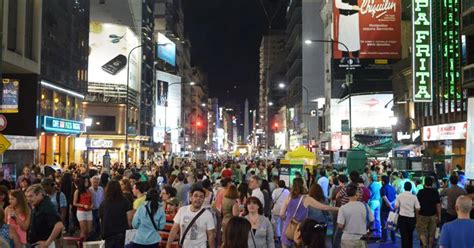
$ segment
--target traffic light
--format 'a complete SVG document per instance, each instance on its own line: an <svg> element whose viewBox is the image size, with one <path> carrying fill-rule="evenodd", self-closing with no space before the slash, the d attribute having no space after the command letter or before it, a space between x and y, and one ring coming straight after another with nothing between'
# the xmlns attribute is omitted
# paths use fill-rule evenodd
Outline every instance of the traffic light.
<svg viewBox="0 0 474 248"><path fill-rule="evenodd" d="M196 123L197 128L198 127L202 127L202 123L199 119Z"/></svg>
<svg viewBox="0 0 474 248"><path fill-rule="evenodd" d="M274 122L273 126L276 130L279 126L280 125L276 122Z"/></svg>

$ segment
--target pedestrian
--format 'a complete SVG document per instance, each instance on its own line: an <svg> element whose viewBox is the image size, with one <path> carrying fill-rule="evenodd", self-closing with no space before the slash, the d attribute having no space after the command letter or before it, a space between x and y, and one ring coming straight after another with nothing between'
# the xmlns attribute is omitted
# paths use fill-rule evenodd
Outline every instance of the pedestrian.
<svg viewBox="0 0 474 248"><path fill-rule="evenodd" d="M338 197L340 196L340 191L345 188L345 184L348 182L347 177L345 174L341 174L337 176L337 184L334 188L331 195L331 200L333 204L333 206L337 207L341 207L342 205L342 197ZM332 212L333 231L333 235L332 246L335 248L340 248L340 244L342 236L342 232L341 230L337 228L337 218L338 212L334 212L333 214Z"/></svg>
<svg viewBox="0 0 474 248"><path fill-rule="evenodd" d="M393 244L396 242L395 230L387 230L387 222L389 214L394 208L396 197L396 190L390 183L390 178L386 175L381 176L382 184L382 188L380 189L381 203L381 213L380 211L381 219L381 223L382 235L381 239L376 242L379 243L384 243L388 240L387 236L387 232L389 231L391 240Z"/></svg>
<svg viewBox="0 0 474 248"><path fill-rule="evenodd" d="M61 192L65 195L67 203L67 209L64 223L65 227L65 230L71 235L73 235L75 227L75 215L72 214L73 208L70 206L72 206L73 194L74 193L73 189L74 185L73 184L72 173L70 172L65 172L62 176L59 183L60 189Z"/></svg>
<svg viewBox="0 0 474 248"><path fill-rule="evenodd" d="M270 190L268 181L264 179L261 183L260 189L262 192L264 196L264 201L263 203L264 207L263 211L264 215L265 216L270 219L271 217L271 207L272 203L271 192Z"/></svg>
<svg viewBox="0 0 474 248"><path fill-rule="evenodd" d="M359 187L353 184L346 187L346 193L349 198L349 203L342 205L339 209L337 220L338 226L343 232L341 242L341 248L366 248L368 239L367 231L374 219L373 215L367 204L359 201L360 195Z"/></svg>
<svg viewBox="0 0 474 248"><path fill-rule="evenodd" d="M16 183L16 187L14 188L20 188L20 183L24 180L22 179L27 179L27 182L30 183L33 181L34 181L35 177L31 174L31 170L29 166L27 165L23 166L22 175L18 176Z"/></svg>
<svg viewBox="0 0 474 248"><path fill-rule="evenodd" d="M159 195L156 189L153 188L148 190L146 194L146 200L144 204L140 206L134 216L132 223L133 228L137 230L136 235L131 243L130 247L135 248L156 248L161 240L160 235L156 235L158 231L163 229L166 221L165 213L163 208L159 202Z"/></svg>
<svg viewBox="0 0 474 248"><path fill-rule="evenodd" d="M99 216L101 223L101 233L102 237L105 241L105 248L113 248L124 247L125 237L125 232L131 225L133 216L132 203L130 202L123 196L120 185L118 180L113 179L109 181L105 189L104 201L102 203L99 208Z"/></svg>
<svg viewBox="0 0 474 248"><path fill-rule="evenodd" d="M119 182L120 184L123 196L124 196L132 205L134 201L133 190L133 189L131 185L129 180L126 178L122 178Z"/></svg>
<svg viewBox="0 0 474 248"><path fill-rule="evenodd" d="M92 200L92 212L93 218L92 235L92 239L95 240L100 238L100 227L99 212L99 208L102 203L104 199L104 190L100 184L100 177L96 175L96 176L92 177L91 181L91 185L89 189L90 194L91 192Z"/></svg>
<svg viewBox="0 0 474 248"><path fill-rule="evenodd" d="M235 216L230 218L227 224L227 228L224 233L223 242L221 248L249 248L248 241L250 236L251 224L247 219L242 217ZM253 245L249 247L254 247Z"/></svg>
<svg viewBox="0 0 474 248"><path fill-rule="evenodd" d="M174 219L174 224L167 242L167 248L171 248L172 241L176 238L179 232L180 238L180 243L183 248L188 248L192 247L201 248L216 248L215 239L215 223L212 214L202 206L205 195L205 189L198 187L191 188L191 204L180 208L177 213Z"/></svg>
<svg viewBox="0 0 474 248"><path fill-rule="evenodd" d="M31 214L31 210L27 203L24 193L20 190L11 190L10 193L10 204L5 210L5 217L6 223L10 225L14 229L16 233L19 238L20 242L23 246L27 244L27 233L30 222Z"/></svg>
<svg viewBox="0 0 474 248"><path fill-rule="evenodd" d="M166 221L165 225L163 229L159 231L159 236L160 234L161 240L159 246L159 248L165 248L171 231L174 224L174 218L179 208L179 200L176 198L171 198L166 201L165 207ZM171 248L179 248L178 239L174 238L176 239L172 241Z"/></svg>
<svg viewBox="0 0 474 248"><path fill-rule="evenodd" d="M0 207L0 240L5 241L9 246L7 247L22 247L23 245L20 241L20 240L14 228L8 224L4 221L6 219L4 210Z"/></svg>
<svg viewBox="0 0 474 248"><path fill-rule="evenodd" d="M229 187L224 194L224 196L222 204L222 226L225 234L225 227L228 221L234 216L238 216L239 214L239 204L238 199L239 195L237 189L235 185L230 185Z"/></svg>
<svg viewBox="0 0 474 248"><path fill-rule="evenodd" d="M321 187L324 195L324 197L326 200L329 196L329 180L326 175L326 170L323 168L321 168L320 171L320 177L317 182Z"/></svg>
<svg viewBox="0 0 474 248"><path fill-rule="evenodd" d="M378 176L374 173L369 175L369 184L368 188L370 192L370 197L368 203L368 204L374 215L374 221L373 223L371 237L376 238L381 238L381 221L380 216L381 204L381 198L380 191L382 187L382 183L378 181Z"/></svg>
<svg viewBox="0 0 474 248"><path fill-rule="evenodd" d="M26 199L33 209L27 237L28 245L36 245L37 248L54 248L55 246L54 242L61 233L64 227L61 221L61 219L43 188L40 184L35 184L26 189Z"/></svg>
<svg viewBox="0 0 474 248"><path fill-rule="evenodd" d="M7 187L8 190L11 190L12 188L12 183L9 181L5 179L4 172L3 170L0 170L0 185L2 185L6 187Z"/></svg>
<svg viewBox="0 0 474 248"><path fill-rule="evenodd" d="M252 229L248 239L248 246L254 248L275 248L274 233L273 228L271 223L267 217L265 217L263 212L264 208L260 200L256 197L250 197L247 201L245 206L248 213L245 217L251 224Z"/></svg>
<svg viewBox="0 0 474 248"><path fill-rule="evenodd" d="M416 228L419 235L420 240L422 243L423 247L434 247L435 243L435 236L437 225L441 219L441 211L440 196L437 190L432 188L433 180L432 176L425 177L424 188L419 191L417 195L418 200L420 204L420 210L417 217Z"/></svg>
<svg viewBox="0 0 474 248"><path fill-rule="evenodd" d="M8 188L2 185L0 185L0 208L4 209L8 207L9 203L9 192Z"/></svg>
<svg viewBox="0 0 474 248"><path fill-rule="evenodd" d="M185 182L185 177L184 173L180 172L177 176L177 182L172 186L176 189L177 193L177 196L176 196L179 201L181 206L187 205L189 201L189 194L191 187L190 183Z"/></svg>
<svg viewBox="0 0 474 248"><path fill-rule="evenodd" d="M413 247L413 232L415 228L416 223L415 214L420 209L420 205L418 200L416 196L412 194L412 186L411 182L406 181L404 185L404 189L402 193L397 197L395 204L395 208L399 209L398 226L400 232L402 243L402 248L408 248Z"/></svg>
<svg viewBox="0 0 474 248"><path fill-rule="evenodd" d="M286 184L284 180L279 180L278 183L278 188L273 191L272 196L272 201L273 205L272 210L272 219L271 219L274 226L275 233L277 240L280 240L281 238L283 226L283 221L280 216L280 212L283 205L285 201L288 197L290 193L288 189L286 189Z"/></svg>
<svg viewBox="0 0 474 248"><path fill-rule="evenodd" d="M133 193L136 199L135 199L133 203L133 208L135 212L139 207L145 203L146 197L146 193L149 188L149 183L147 182L140 181L136 181L134 185L133 183Z"/></svg>
<svg viewBox="0 0 474 248"><path fill-rule="evenodd" d="M299 226L297 230L299 234L295 235L300 238L295 242L303 248L326 248L326 233L327 225L323 224L311 219L305 219Z"/></svg>
<svg viewBox="0 0 474 248"><path fill-rule="evenodd" d="M88 182L88 178L81 176L75 180L76 191L74 192L73 204L77 209L76 215L79 222L80 230L80 236L83 240L87 240L89 232L92 231L92 222L93 218L92 213L92 196L88 189L89 184Z"/></svg>
<svg viewBox="0 0 474 248"><path fill-rule="evenodd" d="M458 186L459 179L457 175L451 175L449 179L450 184L449 188L444 190L441 192L441 196L445 196L447 197L446 222L454 221L457 217L457 215L455 207L455 203L458 197L462 195L466 195L468 193L465 189Z"/></svg>
<svg viewBox="0 0 474 248"><path fill-rule="evenodd" d="M299 177L295 177L293 180L293 183L290 195L286 199L280 212L280 216L284 221L283 229L282 233L285 234L287 229L291 222L301 223L308 215L308 207L313 207L321 210L328 211L336 211L339 209L337 207L333 207L320 203L311 197L305 197L306 191L303 178ZM294 241L290 239L283 234L281 241L283 247L290 247L294 246Z"/></svg>
<svg viewBox="0 0 474 248"><path fill-rule="evenodd" d="M66 219L67 207L67 201L66 197L63 192L58 192L56 188L56 184L52 179L48 178L44 178L41 182L41 184L47 194L50 198L52 203L60 216L62 221L64 223Z"/></svg>
<svg viewBox="0 0 474 248"><path fill-rule="evenodd" d="M263 205L264 208L265 206L265 197L263 193L260 188L261 186L261 178L255 175L251 177L249 183L249 187L251 191L251 196L254 196L258 198Z"/></svg>
<svg viewBox="0 0 474 248"><path fill-rule="evenodd" d="M176 188L175 190L172 186L166 185L162 187L160 194L161 201L164 203L163 207L165 210L166 212L168 201L168 200L172 200L171 199L176 197Z"/></svg>
<svg viewBox="0 0 474 248"><path fill-rule="evenodd" d="M468 248L474 247L474 240L472 237L472 230L474 230L474 220L470 219L470 212L472 208L473 201L471 197L462 195L457 198L455 206L457 214L457 219L451 222L445 224L442 229L439 244L441 248Z"/></svg>

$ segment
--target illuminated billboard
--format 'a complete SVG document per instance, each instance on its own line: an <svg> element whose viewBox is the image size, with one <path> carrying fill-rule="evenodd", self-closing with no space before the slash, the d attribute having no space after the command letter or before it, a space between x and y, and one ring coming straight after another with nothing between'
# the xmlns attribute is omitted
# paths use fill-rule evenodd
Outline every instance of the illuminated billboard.
<svg viewBox="0 0 474 248"><path fill-rule="evenodd" d="M413 35L413 44L414 50L412 53L413 65L412 63L413 71L413 102L430 102L433 100L432 91L432 55L432 43L431 0L412 0L413 20L413 25L412 29Z"/></svg>
<svg viewBox="0 0 474 248"><path fill-rule="evenodd" d="M357 95L351 97L352 106L350 107L348 98L341 102L337 99L332 99L331 104L331 150L338 150L342 145L345 150L349 148L349 108L352 112L352 128L353 142L352 147L366 150L368 154L381 154L391 149L392 143L392 124L390 120L393 118L392 103L393 94L371 94L367 95Z"/></svg>
<svg viewBox="0 0 474 248"><path fill-rule="evenodd" d="M18 113L19 88L19 80L13 79L3 79L1 85L0 83L1 88L0 113Z"/></svg>
<svg viewBox="0 0 474 248"><path fill-rule="evenodd" d="M334 44L333 49L333 55L335 59L341 59L341 64L346 64L351 62L347 58L366 59L401 59L401 0L334 0L333 11L333 16L334 40L343 44ZM357 65L358 61L353 63Z"/></svg>
<svg viewBox="0 0 474 248"><path fill-rule="evenodd" d="M155 93L156 97L155 102L155 121L154 142L163 142L165 138L165 129L168 134L171 134L170 140L173 145L172 147L179 143L179 134L178 130L181 125L181 78L179 76L161 71L156 71Z"/></svg>
<svg viewBox="0 0 474 248"><path fill-rule="evenodd" d="M90 26L89 43L90 49L88 69L88 82L127 85L127 66L130 66L129 75L129 84L132 89L140 91L140 79L141 49L138 48L131 52L129 62L127 57L130 51L139 45L139 41L137 37L129 27L120 25L91 21Z"/></svg>
<svg viewBox="0 0 474 248"><path fill-rule="evenodd" d="M467 135L466 148L465 157L466 155L465 163L465 167L466 175L468 179L474 180L474 111L472 111L472 109L474 109L474 98L468 98L468 107L471 111L467 111L467 123L466 127L467 127L466 133Z"/></svg>
<svg viewBox="0 0 474 248"><path fill-rule="evenodd" d="M173 66L177 65L176 64L176 46L174 42L173 42L163 34L162 33L158 33L158 38L157 47L156 52L157 50L157 57L162 60Z"/></svg>

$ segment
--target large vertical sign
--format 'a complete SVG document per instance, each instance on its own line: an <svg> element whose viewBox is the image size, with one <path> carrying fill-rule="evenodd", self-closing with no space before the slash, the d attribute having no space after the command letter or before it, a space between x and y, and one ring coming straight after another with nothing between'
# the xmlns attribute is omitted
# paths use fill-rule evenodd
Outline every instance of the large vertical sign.
<svg viewBox="0 0 474 248"><path fill-rule="evenodd" d="M442 33L443 57L444 81L447 86L444 95L445 99L450 99L453 101L457 98L461 98L461 94L460 90L456 89L456 84L461 81L461 53L460 20L460 7L459 0L443 0L441 4L442 12Z"/></svg>
<svg viewBox="0 0 474 248"><path fill-rule="evenodd" d="M468 98L468 109L472 111L467 111L467 128L466 132L467 136L466 147L466 155L465 164L465 169L466 175L468 179L474 180L474 111L471 110L474 109L474 98Z"/></svg>
<svg viewBox="0 0 474 248"><path fill-rule="evenodd" d="M413 45L414 49L412 53L413 61L413 98L414 102L430 102L433 100L432 93L432 26L431 17L432 19L431 10L431 0L412 0L413 20Z"/></svg>

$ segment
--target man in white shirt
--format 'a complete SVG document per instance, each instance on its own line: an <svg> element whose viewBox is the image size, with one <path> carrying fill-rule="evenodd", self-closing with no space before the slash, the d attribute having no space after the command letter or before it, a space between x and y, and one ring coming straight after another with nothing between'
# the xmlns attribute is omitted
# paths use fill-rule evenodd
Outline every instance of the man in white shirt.
<svg viewBox="0 0 474 248"><path fill-rule="evenodd" d="M321 168L320 172L320 176L322 176L318 179L318 183L321 187L323 191L323 193L326 199L328 198L329 186L329 180L326 175L326 172L324 168Z"/></svg>
<svg viewBox="0 0 474 248"><path fill-rule="evenodd" d="M286 189L285 181L279 179L278 184L278 188L275 189L272 194L273 209L272 210L272 221L276 235L279 239L281 237L283 228L283 220L282 220L280 215L280 211L285 201L288 197L290 193L288 189Z"/></svg>
<svg viewBox="0 0 474 248"><path fill-rule="evenodd" d="M404 191L397 198L395 204L395 209L399 208L398 227L399 228L402 241L402 247L411 247L413 243L413 233L415 228L416 222L415 215L415 211L418 212L420 208L420 205L417 197L411 193L412 189L412 184L407 180L404 184Z"/></svg>
<svg viewBox="0 0 474 248"><path fill-rule="evenodd" d="M364 203L358 201L359 195L359 191L357 185L349 185L346 189L347 196L349 197L349 202L339 208L337 220L338 228L343 230L342 240L341 244L341 248L363 248L367 247L366 239L364 239L366 236L368 228L374 220L373 214L368 206Z"/></svg>
<svg viewBox="0 0 474 248"><path fill-rule="evenodd" d="M213 217L209 211L202 208L205 196L205 190L200 187L194 187L191 191L191 205L184 206L180 208L174 218L174 224L171 230L166 247L171 248L173 242L178 234L180 234L180 241L183 240L180 247L187 248L193 247L200 248L206 248L208 243L210 248L215 248L215 225ZM192 221L201 211L204 211L195 221L191 227L188 227ZM184 239L183 236L186 231Z"/></svg>
<svg viewBox="0 0 474 248"><path fill-rule="evenodd" d="M254 196L258 198L261 202L263 207L265 207L264 195L260 188L261 182L259 177L254 175L254 176L251 177L249 183L249 187L252 191L251 197L252 196Z"/></svg>

